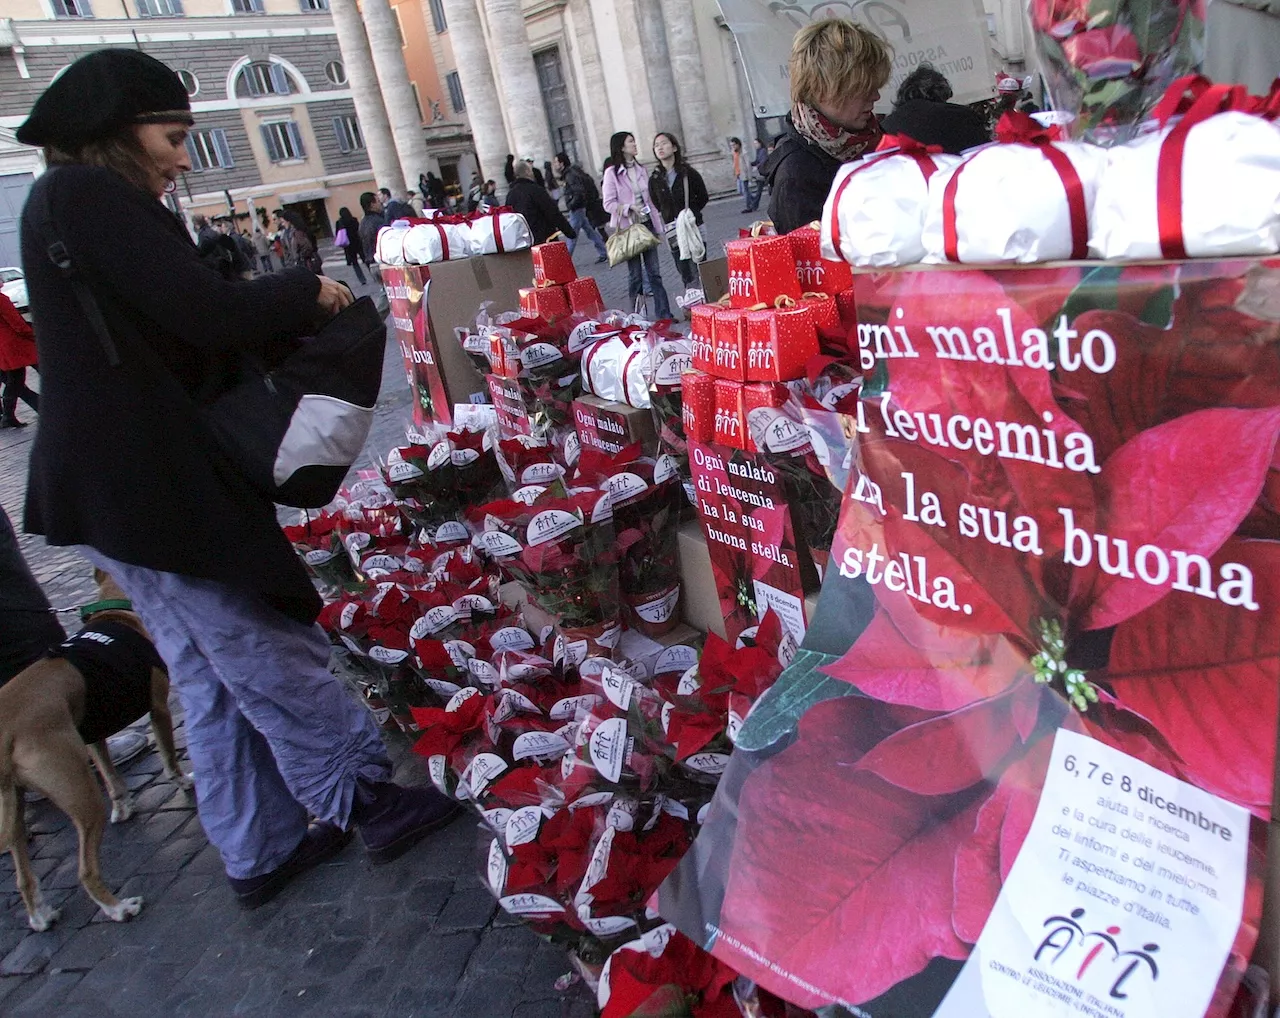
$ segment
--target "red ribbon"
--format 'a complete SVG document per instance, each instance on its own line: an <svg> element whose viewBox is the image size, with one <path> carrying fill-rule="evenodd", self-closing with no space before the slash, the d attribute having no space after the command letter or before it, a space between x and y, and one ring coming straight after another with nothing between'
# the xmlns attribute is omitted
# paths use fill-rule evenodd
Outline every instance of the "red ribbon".
<svg viewBox="0 0 1280 1018"><path fill-rule="evenodd" d="M500 225L500 217L498 213L491 213L492 227L497 253L504 253L505 249L502 237Z"/></svg>
<svg viewBox="0 0 1280 1018"><path fill-rule="evenodd" d="M446 261L450 260L451 252L448 237L443 226L437 221L433 220L428 224L434 227L438 232L440 239L442 254L441 260Z"/></svg>
<svg viewBox="0 0 1280 1018"><path fill-rule="evenodd" d="M1069 210L1073 260L1085 259L1088 249L1088 218L1083 185L1075 168L1067 155L1053 144L1051 130L1042 126L1027 114L1017 111L1010 111L1000 118L996 131L998 141L1005 144L1027 145L1040 151L1053 167L1064 186ZM957 167L947 184L943 196L943 219L944 253L949 262L959 262L956 199L961 172L977 158L977 154Z"/></svg>
<svg viewBox="0 0 1280 1018"><path fill-rule="evenodd" d="M1239 109L1248 104L1248 98L1241 86L1217 85L1199 89L1195 99L1161 144L1157 166L1157 210L1158 230L1162 256L1167 259L1183 259L1187 257L1182 229L1182 175L1185 146L1191 128L1224 110ZM1165 107L1179 82L1175 82L1159 106Z"/></svg>
<svg viewBox="0 0 1280 1018"><path fill-rule="evenodd" d="M926 184L938 168L930 156L944 152L941 146L934 145L926 146L905 135L896 136L897 147L893 149L886 149L864 159L863 163L850 172L840 184L836 191L832 208L831 229L832 244L836 255L840 256L841 244L839 228L839 208L843 193L854 176L864 170L888 157L900 154L910 156L921 170Z"/></svg>

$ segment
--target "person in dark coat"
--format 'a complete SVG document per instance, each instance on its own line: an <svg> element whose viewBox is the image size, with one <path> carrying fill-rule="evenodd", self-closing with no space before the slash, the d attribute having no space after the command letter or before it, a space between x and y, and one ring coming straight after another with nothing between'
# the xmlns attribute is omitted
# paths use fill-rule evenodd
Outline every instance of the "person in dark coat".
<svg viewBox="0 0 1280 1018"><path fill-rule="evenodd" d="M27 422L20 421L15 414L19 398L34 412L39 411L39 397L26 383L26 369L37 364L37 350L32 329L7 296L0 292L0 428L21 428L27 426Z"/></svg>
<svg viewBox="0 0 1280 1018"><path fill-rule="evenodd" d="M594 246L597 252L597 263L607 262L607 251L604 240L591 218L592 205L600 205L600 195L594 181L581 167L571 163L568 155L564 151L556 155L556 167L563 183L562 194L568 214L568 220L578 234L585 236ZM575 250L576 238L568 244L571 253Z"/></svg>
<svg viewBox="0 0 1280 1018"><path fill-rule="evenodd" d="M699 279L694 260L680 258L678 239L674 231L674 225L680 212L687 208L692 211L699 229L703 224L702 212L709 200L705 183L698 171L685 162L678 142L672 133L660 132L654 138L652 148L657 164L650 175L649 184L650 195L657 206L663 221L667 226L667 237L672 256L686 289L694 287Z"/></svg>
<svg viewBox="0 0 1280 1018"><path fill-rule="evenodd" d="M373 192L363 192L359 199L363 214L359 229L359 236L365 265L373 265L376 261L378 232L389 223L382 207L380 195Z"/></svg>
<svg viewBox="0 0 1280 1018"><path fill-rule="evenodd" d="M953 95L952 87L944 75L928 64L923 64L902 81L894 101L894 109L881 123L886 134L907 136L923 144L940 146L947 152L956 154L991 140L984 116L968 107L947 102Z"/></svg>
<svg viewBox="0 0 1280 1018"><path fill-rule="evenodd" d="M276 894L291 878L337 852L356 828L375 862L388 858L451 816L455 805L435 791L406 789L390 782L391 766L373 718L327 669L330 646L315 621L322 602L279 526L271 499L255 491L213 443L197 406L233 385L248 354L271 366L353 299L343 285L297 267L249 281L226 279L203 263L187 231L159 200L191 166L185 143L193 121L186 89L169 67L136 49L105 49L81 57L44 92L17 133L18 141L42 147L50 169L34 183L22 215L21 242L42 371L41 425L30 458L24 526L56 546L77 546L123 588L146 625L182 699L201 820L242 906L256 907ZM89 291L105 325L97 330L77 297L77 281ZM130 223L128 230L103 243L102 220ZM70 260L70 278L48 256L57 242Z"/></svg>
<svg viewBox="0 0 1280 1018"><path fill-rule="evenodd" d="M361 264L363 252L363 246L360 239L360 224L351 213L348 207L342 207L339 211L339 216L335 223L335 238L342 231L346 231L347 243L343 248L347 265L352 268L360 285L366 285L366 279Z"/></svg>
<svg viewBox="0 0 1280 1018"><path fill-rule="evenodd" d="M578 233L570 224L546 190L535 182L533 165L525 161L515 163L515 179L507 193L506 203L525 218L529 226L535 245L543 243L553 234L558 231L570 239L576 239Z"/></svg>
<svg viewBox="0 0 1280 1018"><path fill-rule="evenodd" d="M768 212L778 232L785 233L821 218L823 207L840 165L875 149L882 133L873 109L891 72L890 53L884 41L868 29L847 19L827 19L806 25L795 37L789 63L792 105L782 136L761 171L772 187Z"/></svg>

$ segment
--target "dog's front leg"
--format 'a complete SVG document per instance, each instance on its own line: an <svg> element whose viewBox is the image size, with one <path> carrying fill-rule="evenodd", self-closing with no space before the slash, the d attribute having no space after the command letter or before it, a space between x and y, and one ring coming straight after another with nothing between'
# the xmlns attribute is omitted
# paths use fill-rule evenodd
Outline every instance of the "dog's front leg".
<svg viewBox="0 0 1280 1018"><path fill-rule="evenodd" d="M112 804L110 822L114 824L128 820L134 815L135 809L132 795L125 781L112 761L105 740L87 747L91 758L105 785Z"/></svg>

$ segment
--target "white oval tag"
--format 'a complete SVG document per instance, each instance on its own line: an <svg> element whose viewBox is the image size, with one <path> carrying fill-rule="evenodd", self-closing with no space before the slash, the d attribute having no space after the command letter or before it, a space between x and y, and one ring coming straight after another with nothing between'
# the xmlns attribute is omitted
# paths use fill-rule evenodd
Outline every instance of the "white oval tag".
<svg viewBox="0 0 1280 1018"><path fill-rule="evenodd" d="M499 899L499 904L504 910L513 915L532 916L548 916L564 915L565 908L553 899L543 895L529 893L503 897Z"/></svg>
<svg viewBox="0 0 1280 1018"><path fill-rule="evenodd" d="M534 547L560 539L583 525L583 521L579 515L562 510L553 509L537 513L530 522L527 531L527 542L529 546Z"/></svg>
<svg viewBox="0 0 1280 1018"><path fill-rule="evenodd" d="M558 735L548 732L527 732L518 737L514 742L512 751L513 759L520 760L531 758L542 760L557 759L569 751L570 745L565 739Z"/></svg>
<svg viewBox="0 0 1280 1018"><path fill-rule="evenodd" d="M661 597L635 607L636 614L644 621L651 624L662 624L670 620L673 615L680 596L679 586Z"/></svg>
<svg viewBox="0 0 1280 1018"><path fill-rule="evenodd" d="M584 694L561 699L552 706L549 716L554 720L573 720L581 714L586 714L599 703L603 702L601 697L593 694Z"/></svg>
<svg viewBox="0 0 1280 1018"><path fill-rule="evenodd" d="M603 777L610 782L617 782L621 775L626 754L627 732L627 720L623 718L613 718L602 722L592 733L589 740L589 750L592 762Z"/></svg>
<svg viewBox="0 0 1280 1018"><path fill-rule="evenodd" d="M655 675L678 671L683 673L698 663L698 653L695 648L685 645L677 645L666 649L660 654L655 663L654 670Z"/></svg>
<svg viewBox="0 0 1280 1018"><path fill-rule="evenodd" d="M527 806L515 810L511 815L505 829L505 840L508 848L513 848L519 845L529 843L535 839L544 818L544 814L539 806Z"/></svg>
<svg viewBox="0 0 1280 1018"><path fill-rule="evenodd" d="M435 531L434 542L438 544L455 542L468 541L469 535L466 526L462 523L457 521L447 521L438 525Z"/></svg>
<svg viewBox="0 0 1280 1018"><path fill-rule="evenodd" d="M481 695L481 691L475 687L464 687L455 694L446 705L445 710L448 712L456 712L462 705L465 702L472 697Z"/></svg>
<svg viewBox="0 0 1280 1018"><path fill-rule="evenodd" d="M723 773L727 766L730 759L729 755L710 752L695 754L685 759L683 763L691 769L701 773L712 775L719 775Z"/></svg>
<svg viewBox="0 0 1280 1018"><path fill-rule="evenodd" d="M387 665L396 665L407 659L409 655L407 651L377 646L369 648L368 656L378 662Z"/></svg>
<svg viewBox="0 0 1280 1018"><path fill-rule="evenodd" d="M473 540L474 544L492 556L497 558L508 557L520 554L524 550L519 542L509 535L501 531L489 530L477 534Z"/></svg>
<svg viewBox="0 0 1280 1018"><path fill-rule="evenodd" d="M315 566L321 565L331 560L334 554L330 549L315 549L306 553L303 557L305 562L310 565Z"/></svg>

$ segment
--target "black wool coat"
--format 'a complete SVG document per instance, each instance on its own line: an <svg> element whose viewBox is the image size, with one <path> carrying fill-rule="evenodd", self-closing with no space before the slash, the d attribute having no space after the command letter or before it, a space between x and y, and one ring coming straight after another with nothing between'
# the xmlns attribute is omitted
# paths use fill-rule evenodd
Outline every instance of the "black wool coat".
<svg viewBox="0 0 1280 1018"><path fill-rule="evenodd" d="M23 213L20 239L41 365L41 415L30 463L24 527L56 546L86 545L125 563L229 584L302 622L314 622L321 601L277 523L273 503L255 492L213 445L192 401L210 399L235 381L244 351L272 363L318 327L318 278L304 269L291 269L249 281L228 281L204 264L185 229L160 202L113 171L102 167L64 166L37 179ZM47 198L55 230L100 306L122 363L112 368L68 282L50 260L39 211ZM128 230L103 233L102 222L129 223Z"/></svg>
<svg viewBox="0 0 1280 1018"><path fill-rule="evenodd" d="M506 197L506 203L526 219L535 245L544 243L557 230L569 238L576 238L576 233L545 188L525 178L517 178L511 185Z"/></svg>
<svg viewBox="0 0 1280 1018"><path fill-rule="evenodd" d="M687 207L694 212L696 222L700 227L703 223L702 212L709 200L705 182L697 170L685 163L677 164L674 185L667 185L667 169L660 163L651 174L649 181L650 196L657 206L665 224L673 224L680 211ZM686 206L686 193L689 202Z"/></svg>
<svg viewBox="0 0 1280 1018"><path fill-rule="evenodd" d="M762 174L770 183L771 193L768 211L778 233L786 233L820 219L826 199L842 162L798 134L788 115L784 133L762 168Z"/></svg>

